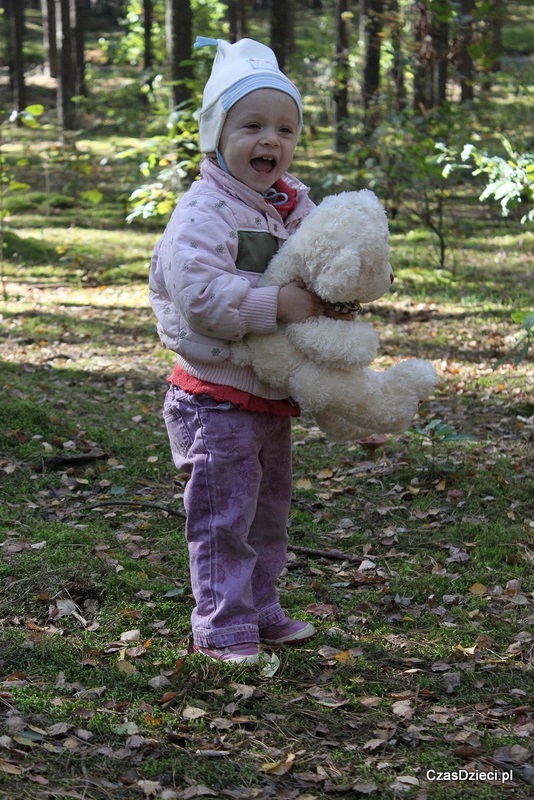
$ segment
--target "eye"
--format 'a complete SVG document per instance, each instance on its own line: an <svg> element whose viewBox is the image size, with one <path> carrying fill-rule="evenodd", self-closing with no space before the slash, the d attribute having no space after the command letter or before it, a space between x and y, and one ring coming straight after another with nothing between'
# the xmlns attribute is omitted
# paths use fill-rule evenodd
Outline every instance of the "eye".
<svg viewBox="0 0 534 800"><path fill-rule="evenodd" d="M259 123L254 122L250 122L245 125L246 128L256 130L260 128L260 127Z"/></svg>

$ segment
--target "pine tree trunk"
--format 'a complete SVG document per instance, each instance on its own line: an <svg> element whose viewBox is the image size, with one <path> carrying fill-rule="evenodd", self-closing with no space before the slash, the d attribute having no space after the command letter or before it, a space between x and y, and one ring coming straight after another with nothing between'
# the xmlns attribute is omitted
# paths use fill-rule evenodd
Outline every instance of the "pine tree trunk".
<svg viewBox="0 0 534 800"><path fill-rule="evenodd" d="M484 86L484 90L488 92L491 88L492 82L490 75L501 71L502 41L502 29L505 12L503 2L503 0L493 0L491 4L491 9L489 13L490 34L490 40L488 50L488 66L485 71Z"/></svg>
<svg viewBox="0 0 534 800"><path fill-rule="evenodd" d="M144 67L147 71L151 69L154 60L152 36L153 14L153 0L143 0L143 20L144 42Z"/></svg>
<svg viewBox="0 0 534 800"><path fill-rule="evenodd" d="M171 85L171 91L170 102L171 110L190 99L192 93L190 82L193 76L192 65L185 62L190 62L192 46L192 14L189 0L166 0L166 37L167 55Z"/></svg>
<svg viewBox="0 0 534 800"><path fill-rule="evenodd" d="M445 21L439 21L438 31L436 47L437 59L437 75L436 98L437 104L441 106L446 102L447 96L448 61L449 47L449 23Z"/></svg>
<svg viewBox="0 0 534 800"><path fill-rule="evenodd" d="M230 41L234 43L239 40L246 37L248 28L247 19L247 15L246 0L228 0L227 4L229 25L230 29Z"/></svg>
<svg viewBox="0 0 534 800"><path fill-rule="evenodd" d="M458 39L458 49L457 66L460 80L461 96L461 103L463 104L472 102L474 98L474 66L472 57L469 48L472 41L472 28L474 20L473 15L475 0L461 0L460 5L461 12L460 21L460 27Z"/></svg>
<svg viewBox="0 0 534 800"><path fill-rule="evenodd" d="M349 63L350 29L349 15L350 9L350 0L337 0L336 11L336 23L337 27L335 73L333 96L335 108L334 150L338 153L344 153L348 151L350 143L349 94L350 67Z"/></svg>
<svg viewBox="0 0 534 800"><path fill-rule="evenodd" d="M402 21L400 13L398 0L389 0L387 8L390 25L390 33L393 52L393 59L392 74L394 85L394 106L396 111L401 111L406 108L407 103L405 82L404 77L404 58L402 44Z"/></svg>
<svg viewBox="0 0 534 800"><path fill-rule="evenodd" d="M72 59L75 71L74 80L74 95L87 96L87 89L85 79L85 42L86 10L86 0L70 0L70 17L71 37Z"/></svg>
<svg viewBox="0 0 534 800"><path fill-rule="evenodd" d="M422 0L416 0L414 7L414 64L413 97L413 108L417 111L424 111L433 107L434 103L434 69L435 59L433 28L433 18L431 9L427 3Z"/></svg>
<svg viewBox="0 0 534 800"><path fill-rule="evenodd" d="M372 130L376 123L376 102L379 92L380 82L381 35L383 24L384 0L364 0L363 17L365 51L362 84L362 95L364 115L364 126L367 131Z"/></svg>
<svg viewBox="0 0 534 800"><path fill-rule="evenodd" d="M76 114L75 106L72 100L75 94L75 68L73 58L72 34L70 24L70 13L69 0L56 0L56 21L58 64L57 99L57 106L58 122L62 130L73 130L76 125Z"/></svg>
<svg viewBox="0 0 534 800"><path fill-rule="evenodd" d="M43 44L45 56L45 70L51 78L56 78L58 73L58 61L56 31L56 23L55 4L54 0L41 0L42 21L43 33Z"/></svg>
<svg viewBox="0 0 534 800"><path fill-rule="evenodd" d="M502 44L502 31L504 15L505 13L503 0L493 0L493 7L490 13L491 37L490 56L491 54L491 72L499 72L501 68Z"/></svg>
<svg viewBox="0 0 534 800"><path fill-rule="evenodd" d="M19 0L7 0L5 7L9 22L8 47L8 57L13 97L14 108L20 112L26 107L26 90L24 68L23 45L25 33L24 10L24 4Z"/></svg>
<svg viewBox="0 0 534 800"><path fill-rule="evenodd" d="M280 69L284 72L286 65L286 36L288 25L288 11L289 9L287 0L272 0L270 28L270 45L277 59Z"/></svg>

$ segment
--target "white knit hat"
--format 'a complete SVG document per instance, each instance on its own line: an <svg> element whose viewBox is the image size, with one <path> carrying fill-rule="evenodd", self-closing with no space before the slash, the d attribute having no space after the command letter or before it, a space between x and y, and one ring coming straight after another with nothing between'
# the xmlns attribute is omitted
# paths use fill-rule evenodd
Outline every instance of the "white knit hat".
<svg viewBox="0 0 534 800"><path fill-rule="evenodd" d="M274 52L264 44L245 38L232 44L220 39L196 37L195 48L211 45L217 45L217 52L214 60L211 74L204 89L202 106L199 119L200 139L200 150L206 154L216 151L227 112L238 100L257 89L270 88L281 91L291 96L297 105L299 116L299 125L302 126L302 99L297 87L280 71Z"/></svg>

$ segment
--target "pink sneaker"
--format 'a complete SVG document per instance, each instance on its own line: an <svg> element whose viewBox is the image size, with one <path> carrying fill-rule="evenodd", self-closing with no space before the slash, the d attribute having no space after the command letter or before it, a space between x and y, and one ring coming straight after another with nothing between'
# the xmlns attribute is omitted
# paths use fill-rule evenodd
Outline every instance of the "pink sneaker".
<svg viewBox="0 0 534 800"><path fill-rule="evenodd" d="M194 644L192 649L195 652L201 653L212 660L236 664L253 664L259 662L260 650L258 643L244 643L218 648L204 647Z"/></svg>
<svg viewBox="0 0 534 800"><path fill-rule="evenodd" d="M260 629L260 639L267 644L274 645L290 644L303 642L313 637L316 631L313 625L296 619L286 618L283 621Z"/></svg>

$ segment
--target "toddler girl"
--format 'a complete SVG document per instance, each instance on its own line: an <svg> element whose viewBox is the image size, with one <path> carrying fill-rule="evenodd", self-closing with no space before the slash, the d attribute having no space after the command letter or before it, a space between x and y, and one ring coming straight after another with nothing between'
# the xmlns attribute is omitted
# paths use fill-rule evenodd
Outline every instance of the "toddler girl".
<svg viewBox="0 0 534 800"><path fill-rule="evenodd" d="M255 663L260 656L260 641L275 646L308 640L316 632L311 624L286 617L280 605L275 583L286 562L286 529L291 497L291 417L299 415L297 406L257 378L252 369L232 364L230 344L250 333L271 333L279 321L299 322L322 311L319 298L294 283L281 288L257 286L272 256L313 207L307 187L288 173L302 124L302 101L298 90L279 69L273 52L264 45L246 38L234 43L198 38L196 46L217 45L217 54L204 91L200 120L200 149L206 154L198 179L180 200L163 235L154 250L150 278L150 298L163 344L178 353L163 410L175 465L189 474L184 496L192 589L196 604L192 614L193 649L213 659L234 663Z"/></svg>

